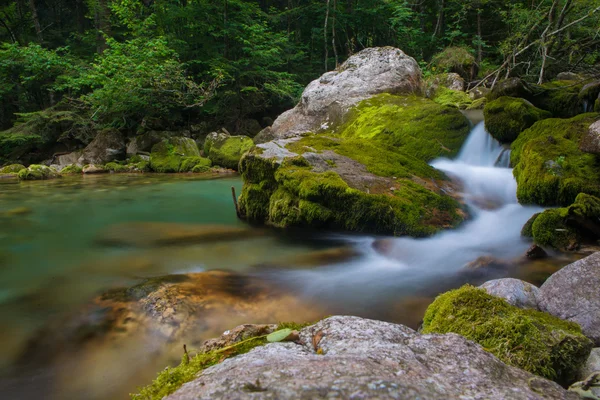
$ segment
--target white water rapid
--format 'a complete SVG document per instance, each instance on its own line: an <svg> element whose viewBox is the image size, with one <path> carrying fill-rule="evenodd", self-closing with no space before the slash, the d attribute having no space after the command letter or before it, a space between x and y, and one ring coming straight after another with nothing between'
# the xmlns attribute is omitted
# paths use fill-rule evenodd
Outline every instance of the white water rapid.
<svg viewBox="0 0 600 400"><path fill-rule="evenodd" d="M338 300L345 302L356 302L365 307L370 303L376 302L387 293L408 293L455 273L470 262L484 256L510 260L524 254L529 244L520 237L521 226L540 208L520 206L516 197L516 183L509 167L510 153L488 134L482 121L472 130L459 155L455 160L437 159L430 164L462 183L465 200L472 218L457 229L445 231L426 239L402 238L385 239L385 252L375 251L374 244L379 238L360 236L344 236L343 239L361 252L363 256L351 262L313 270L289 272L283 280L310 296Z"/></svg>

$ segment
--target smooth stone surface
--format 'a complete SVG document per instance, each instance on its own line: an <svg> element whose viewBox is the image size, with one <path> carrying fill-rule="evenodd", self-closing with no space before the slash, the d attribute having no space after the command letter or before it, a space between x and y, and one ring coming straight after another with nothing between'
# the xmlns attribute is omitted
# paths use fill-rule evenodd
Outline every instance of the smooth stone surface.
<svg viewBox="0 0 600 400"><path fill-rule="evenodd" d="M579 147L580 150L587 153L600 154L600 120L599 120L589 126L589 131L583 136L580 142Z"/></svg>
<svg viewBox="0 0 600 400"><path fill-rule="evenodd" d="M503 278L489 281L484 283L480 287L486 290L492 296L503 298L510 304L520 308L538 309L537 303L536 294L539 289L535 286L527 282L522 281L518 279L508 278Z"/></svg>
<svg viewBox="0 0 600 400"><path fill-rule="evenodd" d="M93 174L106 173L109 171L105 170L102 166L93 165L95 164L91 164L83 167L82 172L85 174Z"/></svg>
<svg viewBox="0 0 600 400"><path fill-rule="evenodd" d="M126 148L125 141L121 133L114 129L107 129L98 133L94 139L83 151L77 162L79 165L92 164L103 164L120 159L124 159L126 154Z"/></svg>
<svg viewBox="0 0 600 400"><path fill-rule="evenodd" d="M537 295L538 305L541 310L549 313L559 318L575 322L581 325L583 333L595 342L596 347L600 345L600 251L566 266L554 274L541 286Z"/></svg>
<svg viewBox="0 0 600 400"><path fill-rule="evenodd" d="M567 392L557 384L505 364L476 344L456 334L436 335L421 335L405 326L355 317L335 316L301 330L299 343L275 343L256 348L246 354L228 359L203 371L196 379L184 385L166 399L172 400L205 399L305 399L328 398L367 399L520 399L578 399L577 395Z"/></svg>
<svg viewBox="0 0 600 400"><path fill-rule="evenodd" d="M294 108L280 115L269 129L261 131L255 138L255 143L263 143L270 140L294 137L307 132L312 132L326 128L336 123L349 108L361 101L380 93L403 94L416 93L421 91L421 73L417 62L412 58L399 49L391 47L366 48L352 56L335 71L328 72L310 83L303 92L300 103Z"/></svg>

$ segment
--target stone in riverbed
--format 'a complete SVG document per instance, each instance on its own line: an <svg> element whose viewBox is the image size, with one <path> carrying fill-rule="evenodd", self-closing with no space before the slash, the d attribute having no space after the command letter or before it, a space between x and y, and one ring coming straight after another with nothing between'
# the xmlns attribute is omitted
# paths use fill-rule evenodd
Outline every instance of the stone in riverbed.
<svg viewBox="0 0 600 400"><path fill-rule="evenodd" d="M524 309L537 309L536 293L538 292L538 288L530 283L522 281L518 279L508 278L504 278L486 282L479 287L485 289L488 294L497 297L502 298L512 305Z"/></svg>
<svg viewBox="0 0 600 400"><path fill-rule="evenodd" d="M86 165L82 168L82 172L85 174L98 174L110 172L102 166L100 165L88 164L90 165Z"/></svg>
<svg viewBox="0 0 600 400"><path fill-rule="evenodd" d="M275 343L255 348L248 353L224 361L201 372L197 377L166 398L170 400L255 398L260 399L274 398L281 399L349 398L407 399L416 398L425 400L462 398L499 400L578 399L577 395L567 392L557 384L505 364L474 343L454 334L440 335L421 335L405 326L354 317L335 317L328 318L300 331L300 343Z"/></svg>
<svg viewBox="0 0 600 400"><path fill-rule="evenodd" d="M182 137L171 137L173 138L166 139L156 144L152 148L152 152L150 156L150 166L153 171L163 173L175 173L180 171L182 162L187 158L194 157L200 157L200 152L196 143L193 139Z"/></svg>
<svg viewBox="0 0 600 400"><path fill-rule="evenodd" d="M240 159L249 149L253 147L254 143L250 137L241 135L237 136L230 136L229 134L222 132L213 132L208 135L204 144L204 154L211 160L213 164L227 168L237 170Z"/></svg>
<svg viewBox="0 0 600 400"><path fill-rule="evenodd" d="M588 337L593 340L596 346L600 345L600 251L566 266L554 274L541 286L537 296L538 304L540 309L559 318L578 323L582 328L583 333Z"/></svg>
<svg viewBox="0 0 600 400"><path fill-rule="evenodd" d="M126 151L125 141L123 135L118 131L114 129L107 129L99 132L91 143L82 151L81 155L77 161L78 165L95 164L105 164L112 161L123 159L125 159Z"/></svg>
<svg viewBox="0 0 600 400"><path fill-rule="evenodd" d="M19 179L24 180L44 180L59 177L59 174L53 169L44 165L31 164L27 169L23 169L19 171L18 175Z"/></svg>
<svg viewBox="0 0 600 400"><path fill-rule="evenodd" d="M96 242L106 245L121 246L146 247L178 245L186 245L190 244L243 239L263 234L263 231L246 227L221 225L185 224L161 222L130 222L113 225L107 228L98 235Z"/></svg>

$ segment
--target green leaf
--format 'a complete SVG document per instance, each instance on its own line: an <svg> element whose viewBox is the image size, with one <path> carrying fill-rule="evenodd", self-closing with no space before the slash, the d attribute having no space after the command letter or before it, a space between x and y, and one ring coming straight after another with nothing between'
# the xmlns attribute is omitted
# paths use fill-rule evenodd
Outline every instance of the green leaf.
<svg viewBox="0 0 600 400"><path fill-rule="evenodd" d="M274 332L268 335L267 337L267 341L270 342L280 342L286 339L292 332L292 330L288 328L286 328Z"/></svg>

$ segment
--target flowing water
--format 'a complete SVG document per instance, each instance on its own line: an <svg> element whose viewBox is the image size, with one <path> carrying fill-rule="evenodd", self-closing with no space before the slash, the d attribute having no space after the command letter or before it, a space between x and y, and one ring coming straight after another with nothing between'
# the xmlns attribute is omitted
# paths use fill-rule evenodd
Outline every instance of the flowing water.
<svg viewBox="0 0 600 400"><path fill-rule="evenodd" d="M538 208L519 206L515 195L516 185L509 164L509 152L490 137L481 123L474 128L456 160L437 159L431 164L462 183L464 199L472 218L456 230L446 231L426 239L394 238L273 230L238 241L143 249L100 246L95 240L100 232L118 223L138 221L245 226L235 217L230 188L242 189L240 178L199 179L192 176L138 175L113 175L68 178L43 182L0 183L0 390L3 398L100 399L124 398L138 386L145 383L171 359L159 357L149 360L138 358L148 344L132 341L109 358L93 358L93 369L62 358L60 363L21 368L15 365L30 339L40 327L68 312L79 309L96 295L114 287L128 287L147 277L218 269L231 270L268 282L287 291L302 302L319 305L318 316L344 313L405 323L416 329L425 308L436 294L467 282L478 283L492 277L511 275L540 280L569 261L561 258L542 264L519 265L518 269L464 269L465 265L482 258L509 265L524 254L529 244L520 237L521 227ZM295 258L317 251L340 248L352 248L354 256L331 260L320 258L320 265L293 267ZM274 321L239 321L225 313L215 325L215 331L242 322L278 322ZM291 308L278 314L278 318L295 320L305 318ZM91 350L83 347L76 357L84 359ZM155 343L155 348L161 348L166 343Z"/></svg>

